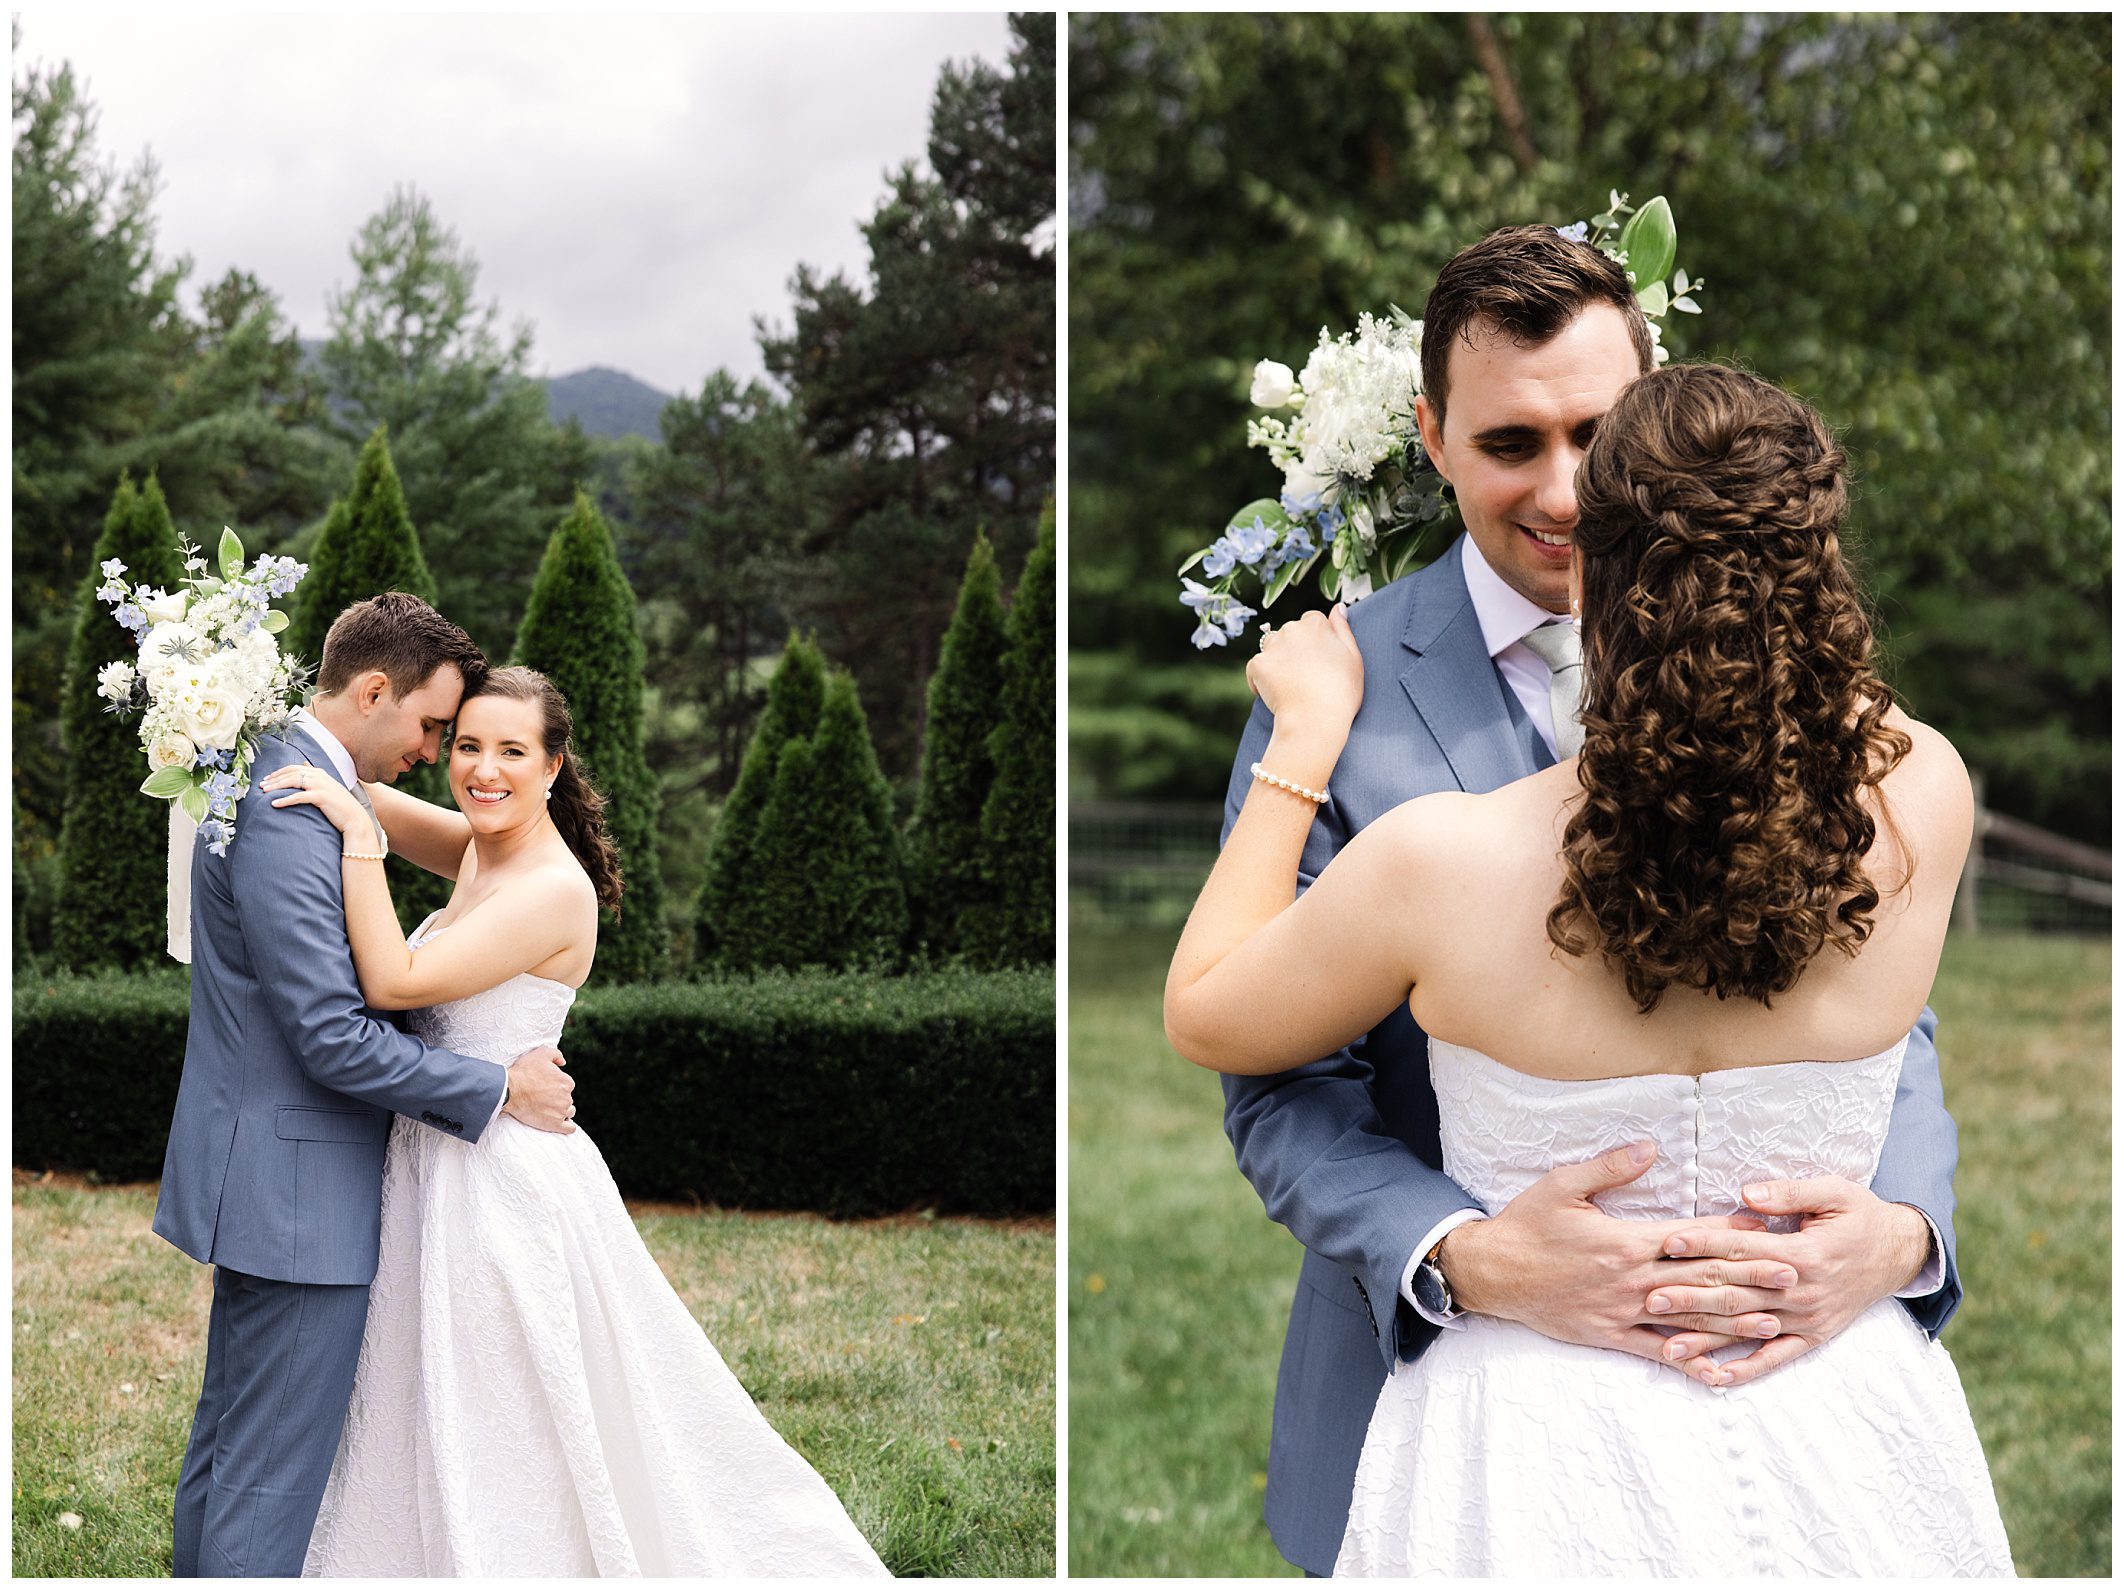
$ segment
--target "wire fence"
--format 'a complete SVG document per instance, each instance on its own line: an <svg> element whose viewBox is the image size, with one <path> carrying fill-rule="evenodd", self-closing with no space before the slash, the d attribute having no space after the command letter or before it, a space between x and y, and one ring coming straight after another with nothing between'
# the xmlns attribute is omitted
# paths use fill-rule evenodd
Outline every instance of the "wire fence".
<svg viewBox="0 0 2124 1590"><path fill-rule="evenodd" d="M1069 814L1070 906L1075 921L1179 928L1214 861L1222 825L1222 805L1202 802L1071 802ZM2111 853L1979 806L1976 837L1955 906L1955 927L1964 932L1992 930L2107 936L2111 930Z"/></svg>

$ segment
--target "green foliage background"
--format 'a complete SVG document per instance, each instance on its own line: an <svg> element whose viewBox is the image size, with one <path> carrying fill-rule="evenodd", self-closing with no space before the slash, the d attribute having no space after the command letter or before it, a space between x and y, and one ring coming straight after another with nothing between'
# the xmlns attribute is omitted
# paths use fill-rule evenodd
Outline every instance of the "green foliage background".
<svg viewBox="0 0 2124 1590"><path fill-rule="evenodd" d="M1837 428L1853 461L1856 541L1886 637L1891 676L1916 713L1952 736L2000 809L2102 844L2110 831L2110 19L2105 15L1105 14L1071 19L1071 447L1073 792L1214 797L1245 714L1234 655L1194 660L1172 570L1241 503L1275 488L1266 455L1244 448L1247 374L1265 356L1297 366L1320 334L1394 302L1417 314L1437 269L1456 251L1501 224L1582 219L1605 207L1609 188L1672 200L1686 269L1707 280L1702 318L1669 317L1676 356L1736 361L1803 394ZM1206 723L1209 700L1226 702L1229 722Z"/></svg>

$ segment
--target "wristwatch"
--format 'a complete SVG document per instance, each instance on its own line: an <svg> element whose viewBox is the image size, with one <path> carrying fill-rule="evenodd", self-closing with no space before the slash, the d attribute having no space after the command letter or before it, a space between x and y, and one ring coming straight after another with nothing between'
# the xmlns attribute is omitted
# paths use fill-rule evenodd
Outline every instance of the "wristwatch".
<svg viewBox="0 0 2124 1590"><path fill-rule="evenodd" d="M1442 1238L1417 1264L1412 1279L1412 1290L1423 1311L1440 1319L1451 1320L1460 1317L1465 1311L1455 1305L1450 1285L1437 1261L1444 1243Z"/></svg>

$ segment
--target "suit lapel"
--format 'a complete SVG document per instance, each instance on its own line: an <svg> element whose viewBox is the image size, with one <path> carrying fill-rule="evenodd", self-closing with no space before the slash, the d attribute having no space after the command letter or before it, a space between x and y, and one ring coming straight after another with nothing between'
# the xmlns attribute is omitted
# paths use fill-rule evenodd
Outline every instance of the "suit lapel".
<svg viewBox="0 0 2124 1590"><path fill-rule="evenodd" d="M1401 645L1411 654L1400 679L1408 700L1439 744L1462 790L1482 794L1537 771L1515 730L1503 680L1488 653L1461 566L1457 541L1436 563L1410 579L1416 583Z"/></svg>

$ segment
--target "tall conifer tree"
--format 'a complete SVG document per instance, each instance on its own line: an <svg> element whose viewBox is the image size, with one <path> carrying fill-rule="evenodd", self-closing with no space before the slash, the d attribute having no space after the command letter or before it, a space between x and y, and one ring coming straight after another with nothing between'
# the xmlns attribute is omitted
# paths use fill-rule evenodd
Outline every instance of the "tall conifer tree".
<svg viewBox="0 0 2124 1590"><path fill-rule="evenodd" d="M977 961L991 965L1053 962L1055 937L1055 632L1055 526L1052 500L1042 518L1040 538L1021 576L1008 621L1010 648L1004 664L1003 720L992 737L997 776L983 813L983 870L991 898L976 912L968 935L970 952Z"/></svg>
<svg viewBox="0 0 2124 1590"><path fill-rule="evenodd" d="M378 425L361 450L349 494L333 504L310 558L309 570L292 597L289 628L282 637L284 651L316 667L321 663L323 644L332 624L348 607L389 591L404 591L434 605L438 595L390 453L386 428ZM401 922L410 929L448 902L450 883L395 856L387 863L393 897ZM453 805L446 777L447 747L438 765L417 767L393 786L436 805Z"/></svg>
<svg viewBox="0 0 2124 1590"><path fill-rule="evenodd" d="M607 800L606 822L620 854L626 892L617 918L604 912L598 967L610 978L629 980L655 977L669 965L656 828L660 795L642 751L643 650L634 595L617 561L610 528L586 495L578 493L573 508L555 531L539 568L514 650L514 660L544 673L569 702L582 769Z"/></svg>
<svg viewBox="0 0 2124 1590"><path fill-rule="evenodd" d="M752 848L753 885L727 927L726 960L747 967L866 967L897 963L908 923L899 840L889 786L880 771L852 676L837 672L827 686L816 732L808 741L793 738L780 750L772 793L761 813Z"/></svg>
<svg viewBox="0 0 2124 1590"><path fill-rule="evenodd" d="M112 608L95 597L105 561L122 561L128 584L170 592L180 585L184 572L177 534L158 482L152 474L141 489L122 477L77 599L75 625L66 669L62 729L67 780L54 945L62 963L77 970L111 966L131 969L156 964L166 949L168 804L139 794L148 767L139 746L137 719L112 713L97 692L97 674L107 663L135 658L134 639L112 619Z"/></svg>
<svg viewBox="0 0 2124 1590"><path fill-rule="evenodd" d="M748 964L742 954L730 954L730 923L750 915L749 897L756 883L752 851L760 817L775 789L782 748L792 740L809 740L817 727L826 689L826 668L818 647L806 637L792 634L769 685L766 702L745 754L739 776L715 826L697 920L699 961L737 966Z"/></svg>
<svg viewBox="0 0 2124 1590"><path fill-rule="evenodd" d="M977 534L937 670L929 683L919 792L909 834L909 894L915 917L915 938L934 957L950 956L962 949L963 916L981 897L981 814L994 780L994 760L989 741L1002 716L1000 676L1007 643L998 571L986 536Z"/></svg>

